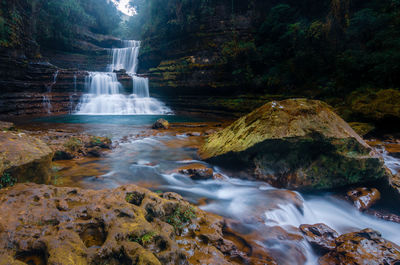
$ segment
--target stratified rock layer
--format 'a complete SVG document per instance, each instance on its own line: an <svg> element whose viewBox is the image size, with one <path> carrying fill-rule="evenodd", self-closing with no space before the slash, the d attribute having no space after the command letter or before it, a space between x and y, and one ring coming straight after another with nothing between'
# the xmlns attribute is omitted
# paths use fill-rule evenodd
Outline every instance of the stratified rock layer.
<svg viewBox="0 0 400 265"><path fill-rule="evenodd" d="M23 133L0 131L0 175L2 179L2 183L10 181L4 181L4 178L12 178L19 182L25 182L48 183L50 176L51 161L53 154L52 150L42 141L34 137L29 136Z"/></svg>
<svg viewBox="0 0 400 265"><path fill-rule="evenodd" d="M0 219L0 260L18 260L26 262L30 258L38 259L50 265L79 264L231 264L228 258L238 258L244 263L242 254L231 241L225 240L222 233L223 219L204 212L192 206L175 193L166 193L159 195L133 185L123 186L114 190L93 191L74 188L59 188L51 186L32 184L19 184L14 187L0 190L0 205L2 212Z"/></svg>
<svg viewBox="0 0 400 265"><path fill-rule="evenodd" d="M320 189L336 187L351 184L372 181L386 176L382 160L353 130L348 124L332 111L328 105L320 101L303 99L292 99L281 101L273 101L234 122L232 125L217 133L210 136L200 150L201 157L214 163L246 170L258 179L267 181L277 186L289 188Z"/></svg>

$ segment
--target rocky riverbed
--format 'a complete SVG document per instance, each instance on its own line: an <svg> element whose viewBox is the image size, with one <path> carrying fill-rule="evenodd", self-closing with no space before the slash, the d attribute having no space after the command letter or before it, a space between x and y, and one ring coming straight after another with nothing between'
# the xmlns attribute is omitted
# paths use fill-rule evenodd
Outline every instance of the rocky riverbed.
<svg viewBox="0 0 400 265"><path fill-rule="evenodd" d="M19 141L31 143L24 150L2 144L2 149L13 150L21 156L38 149L49 156L45 164L47 179L38 180L39 173L21 181L17 178L0 190L0 205L5 214L0 217L0 241L3 245L1 264L77 264L194 264L396 264L400 258L399 239L400 218L396 209L396 195L395 182L397 141L393 140L368 141L373 149L323 104L311 102L306 117L332 117L318 124L326 132L332 132L329 121L335 120L336 131L344 138L355 139L349 150L340 149L338 159L374 159L379 162L367 166L379 173L384 163L392 170L391 175L384 169L384 175L363 179L322 190L294 191L278 186L247 169L237 170L237 164L221 164L202 160L198 153L209 141L227 133L239 121L195 122L162 122L163 126L154 126L150 123L131 125L128 118L111 120L94 123L78 123L76 116L73 123L44 123L40 121L1 124L2 143ZM243 118L258 129L240 129L245 139L265 129L273 131L271 123L259 122L263 119L254 114ZM292 111L285 107L272 110L278 117L283 110ZM298 127L305 131L310 129L303 120ZM2 181L14 171L3 170ZM230 141L232 145L247 142L237 139ZM323 107L321 112L309 110L314 106ZM41 183L50 185L15 183L16 181ZM286 106L287 102L275 102L276 106ZM351 169L352 163L342 163L345 168ZM290 119L292 129L296 121L295 116ZM340 143L340 139L328 138L333 142ZM258 141L270 141L257 136ZM301 167L295 167L298 177ZM305 178L308 171L301 169ZM320 179L314 177L313 185ZM286 140L293 137L279 136ZM274 102L268 104L270 110ZM307 164L299 164L307 169Z"/></svg>

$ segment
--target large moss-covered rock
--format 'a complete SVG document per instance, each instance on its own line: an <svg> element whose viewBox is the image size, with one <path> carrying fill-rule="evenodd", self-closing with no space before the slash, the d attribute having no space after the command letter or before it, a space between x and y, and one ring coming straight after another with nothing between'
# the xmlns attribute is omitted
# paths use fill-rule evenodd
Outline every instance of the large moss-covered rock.
<svg viewBox="0 0 400 265"><path fill-rule="evenodd" d="M202 147L199 153L202 158L221 165L243 169L258 179L265 180L277 186L292 188L315 189L322 189L375 180L386 176L382 160L353 130L348 124L332 111L328 105L320 101L303 99L291 99L282 101L276 101L268 103L248 115L241 118L225 129L211 136Z"/></svg>
<svg viewBox="0 0 400 265"><path fill-rule="evenodd" d="M0 131L0 169L1 183L2 187L10 185L16 182L25 182L48 183L50 179L50 172L53 153L51 149L42 141L34 137L29 136L23 133Z"/></svg>
<svg viewBox="0 0 400 265"><path fill-rule="evenodd" d="M11 264L18 264L11 257L24 262L34 259L40 261L34 264L64 265L109 264L140 264L145 265L174 264L238 264L234 262L230 262L230 258L242 258L243 262L250 264L245 253L240 252L232 242L223 237L223 218L205 212L191 205L176 193L155 194L145 189L132 185L123 186L113 190L94 191L75 188L62 188L31 183L29 184L19 184L14 187L0 190L0 207L2 211L0 218L0 260L9 259Z"/></svg>

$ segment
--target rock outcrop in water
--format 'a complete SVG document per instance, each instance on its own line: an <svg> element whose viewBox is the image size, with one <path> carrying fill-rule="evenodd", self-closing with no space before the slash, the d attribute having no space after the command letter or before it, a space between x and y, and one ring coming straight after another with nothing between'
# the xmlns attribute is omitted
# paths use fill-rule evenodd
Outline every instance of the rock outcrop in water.
<svg viewBox="0 0 400 265"><path fill-rule="evenodd" d="M42 141L34 137L29 136L25 133L21 133L8 131L0 131L0 173L1 185L2 187L12 185L16 182L25 182L48 183L50 179L50 171L53 154L52 150Z"/></svg>
<svg viewBox="0 0 400 265"><path fill-rule="evenodd" d="M347 192L347 198L351 201L352 201L354 205L358 210L363 211L368 209L372 206L378 201L380 200L381 196L380 191L375 188L369 188L361 187L363 188L358 188L351 190Z"/></svg>
<svg viewBox="0 0 400 265"><path fill-rule="evenodd" d="M246 263L245 255L239 251L231 241L225 239L222 232L223 222L222 218L204 212L184 201L181 196L173 193L166 193L159 195L133 185L123 186L114 190L93 191L74 188L60 188L51 186L31 184L19 184L14 187L0 191L0 206L3 213L0 218L0 260L9 260L12 265L15 259L26 262L30 259L35 259L45 264L192 264L231 264L230 259L238 259Z"/></svg>
<svg viewBox="0 0 400 265"><path fill-rule="evenodd" d="M237 169L244 169L254 177L280 187L308 189L323 189L376 180L386 176L382 160L353 130L350 126L331 110L329 106L321 101L302 99L291 99L278 102L274 101L266 104L260 108L236 121L231 125L218 133L211 135L204 145L200 149L200 156L210 162Z"/></svg>
<svg viewBox="0 0 400 265"><path fill-rule="evenodd" d="M357 265L384 264L400 264L400 247L393 243L382 238L380 233L371 229L366 229L356 232L349 233L338 236L336 231L324 224L316 224L314 225L301 225L300 229L303 233L306 239L316 250L322 252L324 255L319 260L319 265L353 264Z"/></svg>
<svg viewBox="0 0 400 265"><path fill-rule="evenodd" d="M165 129L165 130L169 129L169 125L170 126L168 121L164 119L159 119L152 125L152 129Z"/></svg>
<svg viewBox="0 0 400 265"><path fill-rule="evenodd" d="M345 234L338 237L335 241L336 248L319 259L319 264L324 265L349 264L361 265L380 264L391 264L395 265L400 264L400 247L393 243L382 238L379 232L369 229L364 229L364 230L357 232Z"/></svg>

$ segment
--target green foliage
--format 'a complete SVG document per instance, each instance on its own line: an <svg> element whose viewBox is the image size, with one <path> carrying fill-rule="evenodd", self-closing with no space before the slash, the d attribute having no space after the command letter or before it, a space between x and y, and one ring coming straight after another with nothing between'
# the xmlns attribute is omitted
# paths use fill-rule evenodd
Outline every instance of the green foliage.
<svg viewBox="0 0 400 265"><path fill-rule="evenodd" d="M82 141L79 139L75 137L71 137L64 145L67 149L74 152L79 150L82 146Z"/></svg>
<svg viewBox="0 0 400 265"><path fill-rule="evenodd" d="M187 224L191 222L192 219L197 217L196 216L195 209L191 206L186 206L184 207L178 206L172 215L168 217L167 222L173 226L176 232L184 228Z"/></svg>
<svg viewBox="0 0 400 265"><path fill-rule="evenodd" d="M153 241L153 239L157 236L158 236L157 232L153 231L150 231L139 237L131 236L129 238L130 241L138 243L142 245L145 245Z"/></svg>
<svg viewBox="0 0 400 265"><path fill-rule="evenodd" d="M26 45L27 38L37 42L44 47L71 50L77 37L89 29L96 33L109 34L118 27L121 20L120 15L113 3L107 0L18 0L8 1L2 0L0 3L0 46L7 47L20 48Z"/></svg>
<svg viewBox="0 0 400 265"><path fill-rule="evenodd" d="M131 0L138 8L139 14L130 19L127 33L138 36L145 41L146 49L142 49L142 54L155 51L161 52L176 48L179 43L196 35L200 43L214 27L214 21L223 21L231 31L230 35L225 32L219 33L226 42L216 47L210 47L208 54L219 53L220 63L231 76L225 78L232 81L241 89L241 93L261 92L265 94L282 93L289 95L305 95L320 98L345 97L356 89L370 87L385 89L400 87L399 63L400 57L400 1L396 0L324 0L320 1L312 0L297 1L291 0L266 1L260 0L243 1L219 0L187 0L183 1L171 0L157 0L139 1ZM251 24L245 34L237 29L242 29L243 20ZM225 14L230 12L230 18Z"/></svg>
<svg viewBox="0 0 400 265"><path fill-rule="evenodd" d="M125 198L126 202L130 203L132 201L135 199L135 194L133 193L127 193Z"/></svg>
<svg viewBox="0 0 400 265"><path fill-rule="evenodd" d="M91 145L96 146L101 146L103 143L101 139L101 138L94 136L90 138L90 141Z"/></svg>
<svg viewBox="0 0 400 265"><path fill-rule="evenodd" d="M17 183L17 179L13 177L10 173L6 172L4 172L0 178L0 189L2 188L14 186Z"/></svg>

